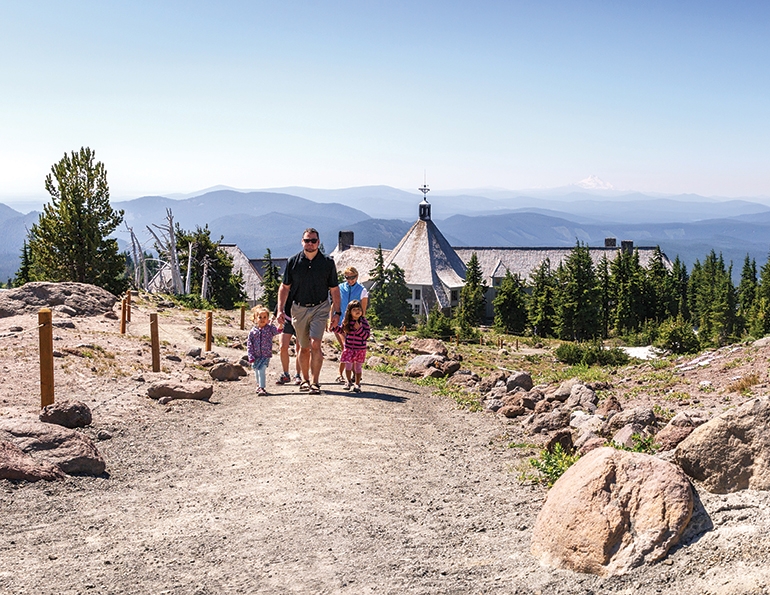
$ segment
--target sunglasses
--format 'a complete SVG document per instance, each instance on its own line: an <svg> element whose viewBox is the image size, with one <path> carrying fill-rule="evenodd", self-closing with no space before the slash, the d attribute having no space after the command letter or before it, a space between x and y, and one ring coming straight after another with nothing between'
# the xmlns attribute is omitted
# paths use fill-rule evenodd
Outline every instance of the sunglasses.
<svg viewBox="0 0 770 595"><path fill-rule="evenodd" d="M318 242L318 238L309 238L307 239L303 238L303 242L306 243L310 243L314 244Z"/></svg>
<svg viewBox="0 0 770 595"><path fill-rule="evenodd" d="M348 280L356 279L358 277L356 276L344 276L345 279Z"/></svg>

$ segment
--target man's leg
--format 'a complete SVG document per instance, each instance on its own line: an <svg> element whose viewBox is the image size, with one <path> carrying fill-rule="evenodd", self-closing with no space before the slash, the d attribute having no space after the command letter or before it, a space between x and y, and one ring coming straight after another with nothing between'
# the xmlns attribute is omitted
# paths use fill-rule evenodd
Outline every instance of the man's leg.
<svg viewBox="0 0 770 595"><path fill-rule="evenodd" d="M311 348L303 348L299 347L297 358L299 362L300 370L301 375L304 380L309 381L310 375L311 364L312 340L311 341Z"/></svg>
<svg viewBox="0 0 770 595"><path fill-rule="evenodd" d="M322 339L311 338L311 349L305 351L310 351L309 358L310 366L313 380L311 381L318 386L323 361L322 344Z"/></svg>

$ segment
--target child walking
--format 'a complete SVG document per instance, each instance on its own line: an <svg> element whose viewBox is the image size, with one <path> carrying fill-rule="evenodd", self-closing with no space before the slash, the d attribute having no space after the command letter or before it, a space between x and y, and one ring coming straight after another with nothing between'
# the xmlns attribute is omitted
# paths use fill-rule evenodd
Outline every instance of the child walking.
<svg viewBox="0 0 770 595"><path fill-rule="evenodd" d="M281 332L280 328L269 323L270 313L264 306L257 306L252 309L252 318L254 325L248 335L247 344L248 359L254 370L256 379L258 384L256 392L257 396L267 396L266 387L266 370L272 356L272 348L273 338Z"/></svg>
<svg viewBox="0 0 770 595"><path fill-rule="evenodd" d="M346 382L343 387L346 391L352 388L353 392L361 392L360 384L363 364L366 358L367 346L367 341L370 335L370 326L364 315L361 302L357 300L351 300L348 304L342 325L342 333L344 337L344 346L340 361L345 364Z"/></svg>

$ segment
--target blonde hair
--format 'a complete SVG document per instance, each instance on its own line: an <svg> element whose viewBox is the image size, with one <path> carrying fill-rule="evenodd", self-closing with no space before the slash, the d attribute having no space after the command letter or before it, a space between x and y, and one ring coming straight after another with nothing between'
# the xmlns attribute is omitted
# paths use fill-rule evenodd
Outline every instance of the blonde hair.
<svg viewBox="0 0 770 595"><path fill-rule="evenodd" d="M352 266L350 266L344 270L343 275L348 276L348 275L352 275L358 277L358 272L356 268Z"/></svg>
<svg viewBox="0 0 770 595"><path fill-rule="evenodd" d="M270 317L270 312L265 306L261 305L256 305L251 311L252 320L256 323L258 319L259 313L266 312Z"/></svg>

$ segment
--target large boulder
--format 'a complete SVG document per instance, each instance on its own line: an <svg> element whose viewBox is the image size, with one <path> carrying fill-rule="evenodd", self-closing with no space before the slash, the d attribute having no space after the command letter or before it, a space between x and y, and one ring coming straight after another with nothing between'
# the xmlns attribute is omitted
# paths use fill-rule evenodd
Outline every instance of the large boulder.
<svg viewBox="0 0 770 595"><path fill-rule="evenodd" d="M60 425L68 428L85 427L91 424L92 420L92 414L90 409L84 402L73 400L62 400L46 406L41 411L39 418L42 422Z"/></svg>
<svg viewBox="0 0 770 595"><path fill-rule="evenodd" d="M590 451L562 475L551 489L534 527L531 545L531 553L545 565L604 576L618 575L644 563L660 560L678 540L690 520L694 501L691 487L684 473L674 465L651 456L603 447Z"/></svg>
<svg viewBox="0 0 770 595"><path fill-rule="evenodd" d="M506 387L509 392L521 387L525 391L530 391L534 385L530 374L522 371L515 371L507 378Z"/></svg>
<svg viewBox="0 0 770 595"><path fill-rule="evenodd" d="M92 316L104 314L112 309L118 298L106 290L96 286L82 283L68 282L55 283L47 282L29 282L18 288L11 289L0 293L0 318L27 313L37 313L42 306L52 308L66 306L65 312L83 316Z"/></svg>
<svg viewBox="0 0 770 595"><path fill-rule="evenodd" d="M151 384L147 390L149 397L153 399L165 399L169 400L180 399L207 400L213 395L213 385L200 381L192 381L184 382L176 380L161 380Z"/></svg>
<svg viewBox="0 0 770 595"><path fill-rule="evenodd" d="M64 478L65 474L56 466L46 462L36 461L17 446L7 440L0 440L0 479L6 479L16 481L32 481L45 480L50 481Z"/></svg>
<svg viewBox="0 0 770 595"><path fill-rule="evenodd" d="M677 462L688 475L701 482L708 491L715 493L727 493L745 489L770 490L770 398L762 397L748 402L735 409L729 410L697 428L676 447L675 456Z"/></svg>
<svg viewBox="0 0 770 595"><path fill-rule="evenodd" d="M82 433L53 424L31 421L10 420L0 422L0 439L8 440L37 461L41 461L54 465L65 473L72 475L101 475L106 467L104 460L91 439Z"/></svg>

